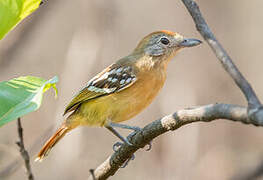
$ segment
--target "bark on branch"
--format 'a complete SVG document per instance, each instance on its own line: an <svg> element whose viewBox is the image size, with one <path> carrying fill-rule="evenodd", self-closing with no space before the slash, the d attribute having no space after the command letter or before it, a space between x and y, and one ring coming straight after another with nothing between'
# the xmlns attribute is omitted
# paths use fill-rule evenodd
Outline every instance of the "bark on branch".
<svg viewBox="0 0 263 180"><path fill-rule="evenodd" d="M121 146L119 150L109 157L98 167L94 171L94 175L96 180L106 179L110 176L114 175L115 173L127 159L128 159L139 149L144 147L148 143L158 136L165 133L165 132L175 130L187 124L195 122L209 122L215 120L221 119L225 119L247 123L252 123L247 116L247 108L241 106L226 104L213 104L190 109L179 110L173 114L166 116L147 125L139 132L134 135L129 141L135 146L130 146L125 144ZM95 178L91 175L88 179L92 180Z"/></svg>

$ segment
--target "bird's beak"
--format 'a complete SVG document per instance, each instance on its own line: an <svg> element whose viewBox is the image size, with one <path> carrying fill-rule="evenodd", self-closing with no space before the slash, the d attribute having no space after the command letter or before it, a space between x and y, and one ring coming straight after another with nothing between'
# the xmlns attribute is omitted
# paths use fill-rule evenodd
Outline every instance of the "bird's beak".
<svg viewBox="0 0 263 180"><path fill-rule="evenodd" d="M188 39L185 38L180 44L181 47L191 47L196 46L202 43L203 42L197 39L190 39L192 38Z"/></svg>

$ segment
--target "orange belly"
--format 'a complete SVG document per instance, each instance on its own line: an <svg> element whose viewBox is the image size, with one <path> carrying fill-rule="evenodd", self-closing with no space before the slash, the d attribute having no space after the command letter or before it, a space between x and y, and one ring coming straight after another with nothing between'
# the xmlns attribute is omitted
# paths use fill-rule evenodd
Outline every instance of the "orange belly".
<svg viewBox="0 0 263 180"><path fill-rule="evenodd" d="M135 84L125 91L120 92L113 95L116 100L118 104L116 110L114 107L113 113L113 117L111 118L112 122L121 122L130 119L139 113L144 109L151 103L158 93L159 91L162 87L164 83L158 79L154 79L150 77L142 80L138 80Z"/></svg>

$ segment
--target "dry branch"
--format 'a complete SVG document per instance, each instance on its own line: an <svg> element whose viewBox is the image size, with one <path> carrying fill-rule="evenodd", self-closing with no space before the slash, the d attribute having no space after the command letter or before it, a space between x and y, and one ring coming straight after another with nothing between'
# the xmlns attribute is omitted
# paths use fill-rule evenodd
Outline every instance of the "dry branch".
<svg viewBox="0 0 263 180"><path fill-rule="evenodd" d="M139 132L134 135L129 141L135 146L130 146L125 144L116 152L105 161L98 167L95 169L94 174L96 180L102 179L106 179L110 176L114 175L115 173L125 161L131 157L137 150L143 147L152 140L158 136L166 132L171 130L175 130L187 124L195 122L209 122L215 120L221 119L225 119L247 123L251 123L247 116L246 107L239 106L235 105L225 104L211 104L213 105L208 105L190 109L180 110L170 115L166 116L147 125ZM90 175L89 179L94 179Z"/></svg>
<svg viewBox="0 0 263 180"><path fill-rule="evenodd" d="M21 120L19 117L17 121L18 130L19 140L16 144L19 146L21 155L24 160L26 169L27 177L28 175L28 180L34 180L34 178L31 168L30 164L30 160L29 155L24 146L23 131L23 129L21 124Z"/></svg>

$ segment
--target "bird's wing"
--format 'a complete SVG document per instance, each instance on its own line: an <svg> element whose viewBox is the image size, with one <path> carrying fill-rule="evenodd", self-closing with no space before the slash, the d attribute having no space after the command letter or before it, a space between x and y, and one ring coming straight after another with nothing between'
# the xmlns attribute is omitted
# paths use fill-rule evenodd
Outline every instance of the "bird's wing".
<svg viewBox="0 0 263 180"><path fill-rule="evenodd" d="M130 86L137 80L134 71L132 67L127 65L126 66L122 66L115 64L113 64L104 70L89 81L87 86L80 91L68 105L65 110L64 113L65 114L76 109L81 103L103 96L114 93L114 92L118 92L129 87Z"/></svg>

